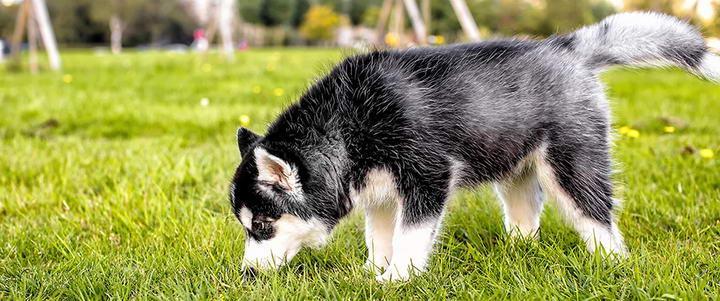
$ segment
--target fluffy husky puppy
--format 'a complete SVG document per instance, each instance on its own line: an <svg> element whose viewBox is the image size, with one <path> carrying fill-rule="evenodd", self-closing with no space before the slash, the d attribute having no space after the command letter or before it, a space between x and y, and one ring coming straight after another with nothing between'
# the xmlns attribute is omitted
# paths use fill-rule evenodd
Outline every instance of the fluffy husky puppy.
<svg viewBox="0 0 720 301"><path fill-rule="evenodd" d="M610 110L598 75L609 66L678 66L706 79L720 81L720 58L708 52L702 37L694 27L672 17L650 13L629 13L612 16L599 23L541 41L500 40L443 47L371 52L346 58L274 121L263 138L242 127L236 134L242 160L235 173L229 193L234 213L247 231L243 265L249 268L272 268L287 262L304 246L323 246L334 226L356 206L365 208L365 233L368 252L367 267L379 273L378 281L405 280L426 268L450 196L457 188L493 183L504 208L505 227L511 236L537 237L544 190L553 196L566 219L577 231L591 252L599 251L618 256L627 254L623 239L613 217L610 146Z"/></svg>

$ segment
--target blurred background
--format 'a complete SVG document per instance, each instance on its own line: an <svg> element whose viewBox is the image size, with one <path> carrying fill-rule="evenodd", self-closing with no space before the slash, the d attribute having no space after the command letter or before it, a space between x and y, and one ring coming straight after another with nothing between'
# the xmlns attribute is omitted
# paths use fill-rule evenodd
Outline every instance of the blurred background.
<svg viewBox="0 0 720 301"><path fill-rule="evenodd" d="M618 11L649 10L672 14L690 21L701 27L708 37L720 36L720 18L716 17L720 4L719 0L362 0L174 0L158 1L136 0L48 0L46 4L50 23L60 47L108 49L118 54L124 48L186 50L193 49L203 51L217 43L227 51L257 47L280 46L366 47L379 45L401 47L419 44L441 44L486 39L496 36L517 36L544 37L592 23ZM9 54L13 36L19 37L19 17L24 6L22 0L0 0L0 37L4 55ZM709 44L718 48L718 40L712 39ZM21 49L29 48L28 43L23 42Z"/></svg>

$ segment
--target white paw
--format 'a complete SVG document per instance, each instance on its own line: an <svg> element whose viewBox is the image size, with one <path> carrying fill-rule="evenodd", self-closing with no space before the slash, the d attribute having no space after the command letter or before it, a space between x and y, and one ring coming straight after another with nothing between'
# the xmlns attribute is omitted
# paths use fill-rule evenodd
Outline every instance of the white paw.
<svg viewBox="0 0 720 301"><path fill-rule="evenodd" d="M540 233L539 229L533 228L527 228L511 227L513 228L508 227L507 233L512 239L521 240L539 240Z"/></svg>
<svg viewBox="0 0 720 301"><path fill-rule="evenodd" d="M374 260L367 259L364 265L364 269L369 272L375 275L380 275L383 271L388 265L386 261L378 262L372 261Z"/></svg>
<svg viewBox="0 0 720 301"><path fill-rule="evenodd" d="M400 268L393 266L387 269L383 274L376 277L376 280L381 283L401 281L402 282L409 281L411 277L412 273L412 267L406 268Z"/></svg>

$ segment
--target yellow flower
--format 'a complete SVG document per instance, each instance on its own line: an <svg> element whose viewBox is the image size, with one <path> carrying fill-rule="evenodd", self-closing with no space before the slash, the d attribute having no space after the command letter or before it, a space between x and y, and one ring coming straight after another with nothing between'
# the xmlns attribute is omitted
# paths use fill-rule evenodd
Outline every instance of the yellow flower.
<svg viewBox="0 0 720 301"><path fill-rule="evenodd" d="M395 47L398 46L399 42L399 39L392 33L387 33L384 40L387 45L391 47Z"/></svg>
<svg viewBox="0 0 720 301"><path fill-rule="evenodd" d="M202 70L207 73L211 72L212 70L212 65L206 63L202 65Z"/></svg>
<svg viewBox="0 0 720 301"><path fill-rule="evenodd" d="M699 152L700 156L707 159L710 159L714 157L714 151L711 149L701 149Z"/></svg>
<svg viewBox="0 0 720 301"><path fill-rule="evenodd" d="M275 88L273 91L273 93L274 95L279 97L283 95L284 94L284 90L281 88Z"/></svg>
<svg viewBox="0 0 720 301"><path fill-rule="evenodd" d="M638 138L640 136L640 132L634 129L630 129L627 133L627 136L631 138Z"/></svg>
<svg viewBox="0 0 720 301"><path fill-rule="evenodd" d="M437 35L439 36L436 36L435 43L439 45L441 45L445 44L445 37L441 35Z"/></svg>
<svg viewBox="0 0 720 301"><path fill-rule="evenodd" d="M628 126L624 126L620 128L619 129L619 133L623 135L627 134L628 132L632 130L632 128Z"/></svg>
<svg viewBox="0 0 720 301"><path fill-rule="evenodd" d="M73 81L73 76L70 74L67 74L63 75L62 79L64 83L69 84Z"/></svg>
<svg viewBox="0 0 720 301"><path fill-rule="evenodd" d="M274 71L276 68L277 67L273 64L269 64L266 66L266 70L270 72Z"/></svg>
<svg viewBox="0 0 720 301"><path fill-rule="evenodd" d="M260 94L262 92L262 88L259 86L253 86L252 88L252 92L255 94Z"/></svg>
<svg viewBox="0 0 720 301"><path fill-rule="evenodd" d="M250 124L250 117L248 115L242 114L239 119L240 123L242 126L246 126Z"/></svg>
<svg viewBox="0 0 720 301"><path fill-rule="evenodd" d="M676 130L676 128L672 126L665 126L664 128L664 132L667 133L674 133Z"/></svg>

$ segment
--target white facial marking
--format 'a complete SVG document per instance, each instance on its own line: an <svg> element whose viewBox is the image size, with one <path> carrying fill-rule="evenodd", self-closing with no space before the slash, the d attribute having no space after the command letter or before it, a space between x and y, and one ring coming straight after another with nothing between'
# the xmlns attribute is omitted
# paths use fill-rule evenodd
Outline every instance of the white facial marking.
<svg viewBox="0 0 720 301"><path fill-rule="evenodd" d="M267 269L276 268L290 261L299 251L303 246L318 247L325 244L328 235L327 228L320 221L313 219L309 221L305 221L293 215L287 214L283 214L280 218L273 223L274 231L274 236L268 240L256 241L250 237L246 238L244 257L242 263L244 267L248 266L260 269Z"/></svg>
<svg viewBox="0 0 720 301"><path fill-rule="evenodd" d="M239 219L242 225L248 229L251 229L252 225L252 219L253 215L247 207L242 207L240 210L239 215Z"/></svg>

